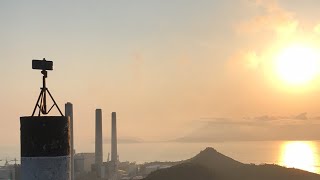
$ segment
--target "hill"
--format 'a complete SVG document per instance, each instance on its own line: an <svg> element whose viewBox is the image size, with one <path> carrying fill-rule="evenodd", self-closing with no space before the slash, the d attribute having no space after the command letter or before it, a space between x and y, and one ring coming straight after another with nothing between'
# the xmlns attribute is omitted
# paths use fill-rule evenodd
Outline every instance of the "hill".
<svg viewBox="0 0 320 180"><path fill-rule="evenodd" d="M190 159L185 161L186 162L202 165L202 166L207 167L211 169L220 170L234 168L238 168L244 165L244 164L235 160L220 153L214 149L212 148L206 148L206 149L202 151L194 157Z"/></svg>
<svg viewBox="0 0 320 180"><path fill-rule="evenodd" d="M150 174L145 180L164 180L162 179L171 180L240 180L285 180L320 180L320 175L296 169L291 168L287 168L276 165L268 164L263 165L245 164L237 161L218 152L212 148L207 148L194 157L181 163L181 164L171 167L171 168L159 170Z"/></svg>
<svg viewBox="0 0 320 180"><path fill-rule="evenodd" d="M201 180L211 180L215 177L212 171L211 170L200 165L189 163L183 163L178 165L177 165L170 168L166 169L159 170L152 173L145 179L148 180L185 180L189 179L198 180L201 176Z"/></svg>

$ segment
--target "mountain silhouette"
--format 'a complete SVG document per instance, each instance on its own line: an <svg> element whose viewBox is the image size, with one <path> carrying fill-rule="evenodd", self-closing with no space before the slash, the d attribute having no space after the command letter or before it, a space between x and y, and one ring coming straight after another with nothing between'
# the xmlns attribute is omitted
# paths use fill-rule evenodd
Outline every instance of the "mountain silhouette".
<svg viewBox="0 0 320 180"><path fill-rule="evenodd" d="M190 180L211 180L215 179L215 176L213 172L208 168L204 167L200 165L189 163L182 163L167 169L164 169L153 172L144 180Z"/></svg>
<svg viewBox="0 0 320 180"><path fill-rule="evenodd" d="M313 173L297 169L291 168L286 168L278 165L270 164L257 165L251 164L245 164L237 161L220 153L212 148L207 148L202 151L196 156L170 168L156 171L150 174L145 180L320 180L320 175Z"/></svg>
<svg viewBox="0 0 320 180"><path fill-rule="evenodd" d="M212 169L222 169L229 168L227 169L234 168L238 168L244 165L244 164L235 160L220 153L214 149L212 148L206 148L206 149L202 151L194 157L186 161L194 164L198 164Z"/></svg>

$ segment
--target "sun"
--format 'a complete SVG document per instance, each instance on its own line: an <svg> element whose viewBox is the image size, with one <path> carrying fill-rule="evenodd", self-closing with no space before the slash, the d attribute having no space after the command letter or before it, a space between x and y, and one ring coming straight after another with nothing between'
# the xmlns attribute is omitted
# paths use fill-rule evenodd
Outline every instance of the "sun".
<svg viewBox="0 0 320 180"><path fill-rule="evenodd" d="M299 141L296 141L292 142L288 142L283 145L282 150L282 160L281 165L283 165L287 167L292 168L292 167L312 172L316 172L317 159L316 154L316 150L315 145L311 142Z"/></svg>
<svg viewBox="0 0 320 180"><path fill-rule="evenodd" d="M282 50L276 58L275 61L275 70L278 77L285 83L292 85L302 85L307 83L316 78L319 72L319 56L316 50L310 47L301 45L292 45Z"/></svg>

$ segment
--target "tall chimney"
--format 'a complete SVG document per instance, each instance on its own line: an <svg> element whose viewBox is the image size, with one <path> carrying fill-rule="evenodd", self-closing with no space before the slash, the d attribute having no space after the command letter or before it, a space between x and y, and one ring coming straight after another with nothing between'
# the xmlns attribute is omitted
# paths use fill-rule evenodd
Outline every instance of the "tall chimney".
<svg viewBox="0 0 320 180"><path fill-rule="evenodd" d="M117 132L116 117L116 112L112 112L112 136L111 134L112 138L111 157L111 161L116 162L118 161L117 152Z"/></svg>
<svg viewBox="0 0 320 180"><path fill-rule="evenodd" d="M95 163L99 172L100 169L103 161L103 155L102 138L102 110L100 109L96 109L96 128L95 145Z"/></svg>
<svg viewBox="0 0 320 180"><path fill-rule="evenodd" d="M74 151L75 153L74 146L74 142L73 125L73 104L69 102L68 101L65 105L65 116L68 117L69 117L70 123L70 142L71 150L70 154L71 158L71 168L70 166L71 172L71 180L74 180Z"/></svg>

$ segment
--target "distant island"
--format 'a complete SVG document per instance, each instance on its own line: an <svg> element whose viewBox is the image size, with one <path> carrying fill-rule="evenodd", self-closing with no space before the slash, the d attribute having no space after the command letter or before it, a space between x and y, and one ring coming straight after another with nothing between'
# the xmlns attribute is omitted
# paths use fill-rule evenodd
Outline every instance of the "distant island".
<svg viewBox="0 0 320 180"><path fill-rule="evenodd" d="M158 170L154 172L147 176L144 180L320 180L320 175L313 173L297 169L292 168L288 168L273 164L265 164L261 165L249 164L245 164L237 161L218 152L212 148L206 148L193 158L189 159L169 168L165 169Z"/></svg>

